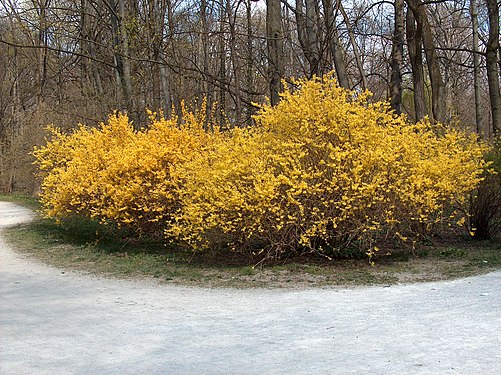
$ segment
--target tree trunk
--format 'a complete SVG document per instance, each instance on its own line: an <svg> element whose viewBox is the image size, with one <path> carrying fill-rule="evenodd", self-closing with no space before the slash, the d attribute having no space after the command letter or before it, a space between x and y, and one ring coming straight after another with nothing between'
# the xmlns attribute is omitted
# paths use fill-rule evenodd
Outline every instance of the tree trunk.
<svg viewBox="0 0 501 375"><path fill-rule="evenodd" d="M166 38L167 40L163 47L161 52L161 56L163 63L160 68L161 79L162 83L163 100L162 104L164 115L168 118L172 118L172 106L171 85L171 81L170 72L168 69L169 59L166 53L166 49L172 48L173 43L174 25L172 6L171 0L165 0L165 8L167 19L168 24L166 30Z"/></svg>
<svg viewBox="0 0 501 375"><path fill-rule="evenodd" d="M80 0L80 11L79 34L79 53L83 56L89 54L88 50L90 50L88 46L90 37L88 36L87 19L88 7L87 0ZM82 91L86 89L85 83L89 81L88 70L89 72L88 61L89 60L81 58L80 63L80 88Z"/></svg>
<svg viewBox="0 0 501 375"><path fill-rule="evenodd" d="M209 31L207 23L207 0L201 0L200 11L201 9L201 15L200 13L202 28L202 34L201 41L202 39L203 59L203 75L202 79L203 85L203 89L205 98L205 102L206 122L204 126L207 130L209 121L209 117L208 115L212 107L212 88L209 82L209 40L208 42Z"/></svg>
<svg viewBox="0 0 501 375"><path fill-rule="evenodd" d="M310 78L315 75L319 75L320 67L320 56L317 25L317 13L316 11L318 8L315 3L316 0L296 0L296 6L295 13L298 37L303 53L308 61Z"/></svg>
<svg viewBox="0 0 501 375"><path fill-rule="evenodd" d="M126 109L132 112L133 116L136 116L135 110L133 102L131 71L129 56L130 56L129 49L129 39L126 27L126 23L125 0L119 0L120 22L120 30L122 46L123 54L123 80L125 92L126 105ZM135 125L140 126L136 123Z"/></svg>
<svg viewBox="0 0 501 375"><path fill-rule="evenodd" d="M225 31L224 23L225 15L225 8L221 2L220 5L219 43L219 101L220 117L219 119L221 127L225 121L226 97L226 54Z"/></svg>
<svg viewBox="0 0 501 375"><path fill-rule="evenodd" d="M352 27L348 16L344 9L342 2L338 0L338 7L342 15L346 25L350 41L352 45L354 56L358 70L360 75L360 79L362 90L367 90L367 81L363 66L363 63L355 36L354 31Z"/></svg>
<svg viewBox="0 0 501 375"><path fill-rule="evenodd" d="M49 0L41 0L37 2L39 16L38 23L39 21L38 37L36 41L37 49L37 89L36 100L37 106L44 101L44 92L47 76L47 56L48 52L47 45L47 32L48 27L46 15L49 4Z"/></svg>
<svg viewBox="0 0 501 375"><path fill-rule="evenodd" d="M268 62L268 71L270 95L271 104L274 105L278 104L279 100L279 94L282 89L281 78L282 80L284 74L283 61L283 34L281 22L281 4L280 0L267 0L266 28L267 34Z"/></svg>
<svg viewBox="0 0 501 375"><path fill-rule="evenodd" d="M163 15L161 5L158 0L148 0L148 20L148 43L151 47L151 58L154 62L151 67L152 103L152 108L154 111L161 109L161 95L162 87L160 68L160 55L162 47L163 27Z"/></svg>
<svg viewBox="0 0 501 375"><path fill-rule="evenodd" d="M235 125L240 126L242 125L241 120L241 104L242 106L241 99L242 99L240 83L240 70L238 64L237 39L237 35L235 22L236 22L232 7L230 1L228 0L226 4L226 11L228 19L230 36L229 46L230 50L231 61L233 76L233 85L234 89L233 91L235 107L234 116L234 121Z"/></svg>
<svg viewBox="0 0 501 375"><path fill-rule="evenodd" d="M160 67L160 72L162 87L163 98L162 105L162 109L165 117L169 119L172 115L172 104L170 94L170 86L169 77L168 73L167 68L163 63Z"/></svg>
<svg viewBox="0 0 501 375"><path fill-rule="evenodd" d="M390 61L391 68L390 91L390 104L392 109L393 109L397 115L402 113L402 75L403 57L404 35L405 20L404 5L404 0L395 0L394 3L395 10L394 23L394 31L392 44L391 63Z"/></svg>
<svg viewBox="0 0 501 375"><path fill-rule="evenodd" d="M470 0L470 10L472 21L473 49L474 77L474 87L475 107L476 129L478 135L482 136L483 132L482 127L481 100L480 95L480 57L478 51L479 46L478 25L478 13L477 4L476 0Z"/></svg>
<svg viewBox="0 0 501 375"><path fill-rule="evenodd" d="M408 0L408 3L414 14L417 24L421 26L422 34L422 39L429 73L432 92L432 109L434 120L442 123L446 122L446 95L445 91L446 87L442 75L433 39L433 33L428 18L424 4L421 0Z"/></svg>
<svg viewBox="0 0 501 375"><path fill-rule="evenodd" d="M492 120L492 131L495 136L501 131L501 103L499 79L498 63L500 27L499 24L500 20L499 11L499 6L496 0L487 0L488 15L489 21L489 36L487 44L486 52L487 72L491 110Z"/></svg>
<svg viewBox="0 0 501 375"><path fill-rule="evenodd" d="M334 9L333 0L322 0L323 2L327 38L330 49L335 70L339 85L344 88L351 89L351 86L348 77L344 51L341 44L335 23Z"/></svg>
<svg viewBox="0 0 501 375"><path fill-rule="evenodd" d="M406 16L406 35L413 80L414 96L414 102L415 120L416 122L424 118L427 112L425 103L424 84L424 77L421 36L422 32L420 25L417 24L412 10L407 9Z"/></svg>
<svg viewBox="0 0 501 375"><path fill-rule="evenodd" d="M126 81L124 70L124 66L123 49L121 39L121 23L117 9L117 5L115 0L109 0L108 6L110 14L110 18L112 29L112 43L116 77L117 93L121 99L122 105L126 107L130 100L128 85ZM118 1L122 2L125 0L120 0Z"/></svg>
<svg viewBox="0 0 501 375"><path fill-rule="evenodd" d="M247 0L246 5L246 27L247 31L246 40L247 44L246 71L246 82L247 94L246 117L245 122L249 127L252 123L252 116L254 112L254 108L251 103L253 98L250 93L253 87L253 54L252 27L251 0Z"/></svg>

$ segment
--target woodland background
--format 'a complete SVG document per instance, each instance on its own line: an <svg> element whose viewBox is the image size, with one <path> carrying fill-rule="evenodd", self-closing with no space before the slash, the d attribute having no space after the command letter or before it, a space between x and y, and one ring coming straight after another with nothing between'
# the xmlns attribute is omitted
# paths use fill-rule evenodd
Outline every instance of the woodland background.
<svg viewBox="0 0 501 375"><path fill-rule="evenodd" d="M414 121L429 115L432 120L478 132L483 139L492 139L501 129L501 105L499 83L499 3L495 0L401 0L385 1L295 0L76 0L0 0L0 191L34 194L37 190L31 153L35 144L42 144L46 125L53 123L66 131L80 123L92 126L103 120L114 110L126 111L137 127L145 123L147 115L145 109L162 110L168 118L173 108L180 111L183 100L192 108L207 106L235 127L250 126L257 105L269 97L273 105L278 101L282 79L321 76L333 70L340 86L358 91L371 90L376 100L388 99L396 113L405 113Z"/></svg>

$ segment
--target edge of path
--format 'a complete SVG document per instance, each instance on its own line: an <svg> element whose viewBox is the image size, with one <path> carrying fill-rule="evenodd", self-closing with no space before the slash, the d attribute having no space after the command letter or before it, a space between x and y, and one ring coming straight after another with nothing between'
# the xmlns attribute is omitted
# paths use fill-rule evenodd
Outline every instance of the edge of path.
<svg viewBox="0 0 501 375"><path fill-rule="evenodd" d="M91 279L102 279L111 282L140 284L144 285L183 289L232 290L242 290L242 288L236 288L231 286L225 287L196 286L169 284L165 284L152 277L143 277L119 278L66 268L62 268L46 263L41 260L13 249L2 236L3 230L9 227L30 222L35 219L36 213L32 210L12 202L0 201L0 238L0 269L6 267L10 270L20 271L29 269L31 272L47 274L60 275L67 277L85 277ZM272 287L261 287L257 286L248 289L276 290L288 290L292 291L307 290L335 290L369 288L387 288L391 285L331 285L329 287L312 285L299 288L289 287L274 288ZM489 277L501 275L501 270L495 270L487 273L448 280L431 281L409 282L400 283L392 285L390 287L409 285L462 282L462 280L476 278Z"/></svg>

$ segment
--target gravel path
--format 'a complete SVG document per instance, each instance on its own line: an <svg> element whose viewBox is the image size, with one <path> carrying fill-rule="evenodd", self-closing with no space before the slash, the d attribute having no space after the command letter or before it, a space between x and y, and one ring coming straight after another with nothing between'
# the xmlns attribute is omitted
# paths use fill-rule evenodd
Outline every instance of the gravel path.
<svg viewBox="0 0 501 375"><path fill-rule="evenodd" d="M15 253L0 239L0 374L195 374L501 374L501 272L454 281L383 287L319 290L217 290L156 285L145 282L109 280L68 272L49 267ZM13 204L0 202L0 228L30 219L31 212Z"/></svg>

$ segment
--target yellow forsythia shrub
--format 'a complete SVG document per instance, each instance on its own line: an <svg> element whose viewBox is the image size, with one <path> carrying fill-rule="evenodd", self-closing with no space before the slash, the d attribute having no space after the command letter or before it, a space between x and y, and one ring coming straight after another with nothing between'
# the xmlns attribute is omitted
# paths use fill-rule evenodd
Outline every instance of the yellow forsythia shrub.
<svg viewBox="0 0 501 375"><path fill-rule="evenodd" d="M249 130L236 129L217 138L212 145L175 169L174 174L183 184L178 192L181 207L172 226L167 228L168 233L197 247L221 244L243 251L259 248L276 257L292 251L304 250L329 251L356 241L371 252L380 237L403 237L415 226L420 227L445 220L444 207L450 203L461 203L478 184L484 163L482 157L484 149L474 138L459 132L431 125L427 120L411 125L404 116L395 116L385 102L369 103L369 94L356 95L339 87L331 77L294 82L299 88L295 91L285 91L279 104L274 107L265 105L255 117L258 126Z"/></svg>
<svg viewBox="0 0 501 375"><path fill-rule="evenodd" d="M449 220L460 223L465 219L447 208L462 205L481 180L484 148L474 137L424 121L411 125L404 116L395 116L384 102L371 103L369 93L357 95L341 88L328 76L322 79L298 80L296 91L288 90L283 93L281 102L275 107L264 105L255 117L256 126L246 129L236 128L226 132L204 131L207 120L204 114L183 113L183 120L158 118L152 113L149 126L136 132L125 114L114 114L97 128L81 127L69 135L52 128L50 139L34 151L42 178L42 200L48 217L61 218L73 215L82 215L108 223L131 227L140 233L160 233L196 248L212 247L220 245L241 251L264 251L267 256L277 257L308 249L328 254L353 243L372 253L381 238L404 238L431 225Z"/></svg>
<svg viewBox="0 0 501 375"><path fill-rule="evenodd" d="M150 126L146 129L135 132L126 114L114 114L110 116L107 123L101 123L98 128L89 128L82 126L69 135L63 134L57 129L52 128L50 138L44 146L36 149L34 153L43 178L41 199L48 217L61 218L73 215L81 215L99 220L104 223L113 223L134 228L137 232L162 233L178 206L175 194L175 185L170 175L173 166L184 162L207 143L208 135L202 128L203 119L187 113L182 126L178 125L177 119L168 120L158 119L152 113Z"/></svg>

